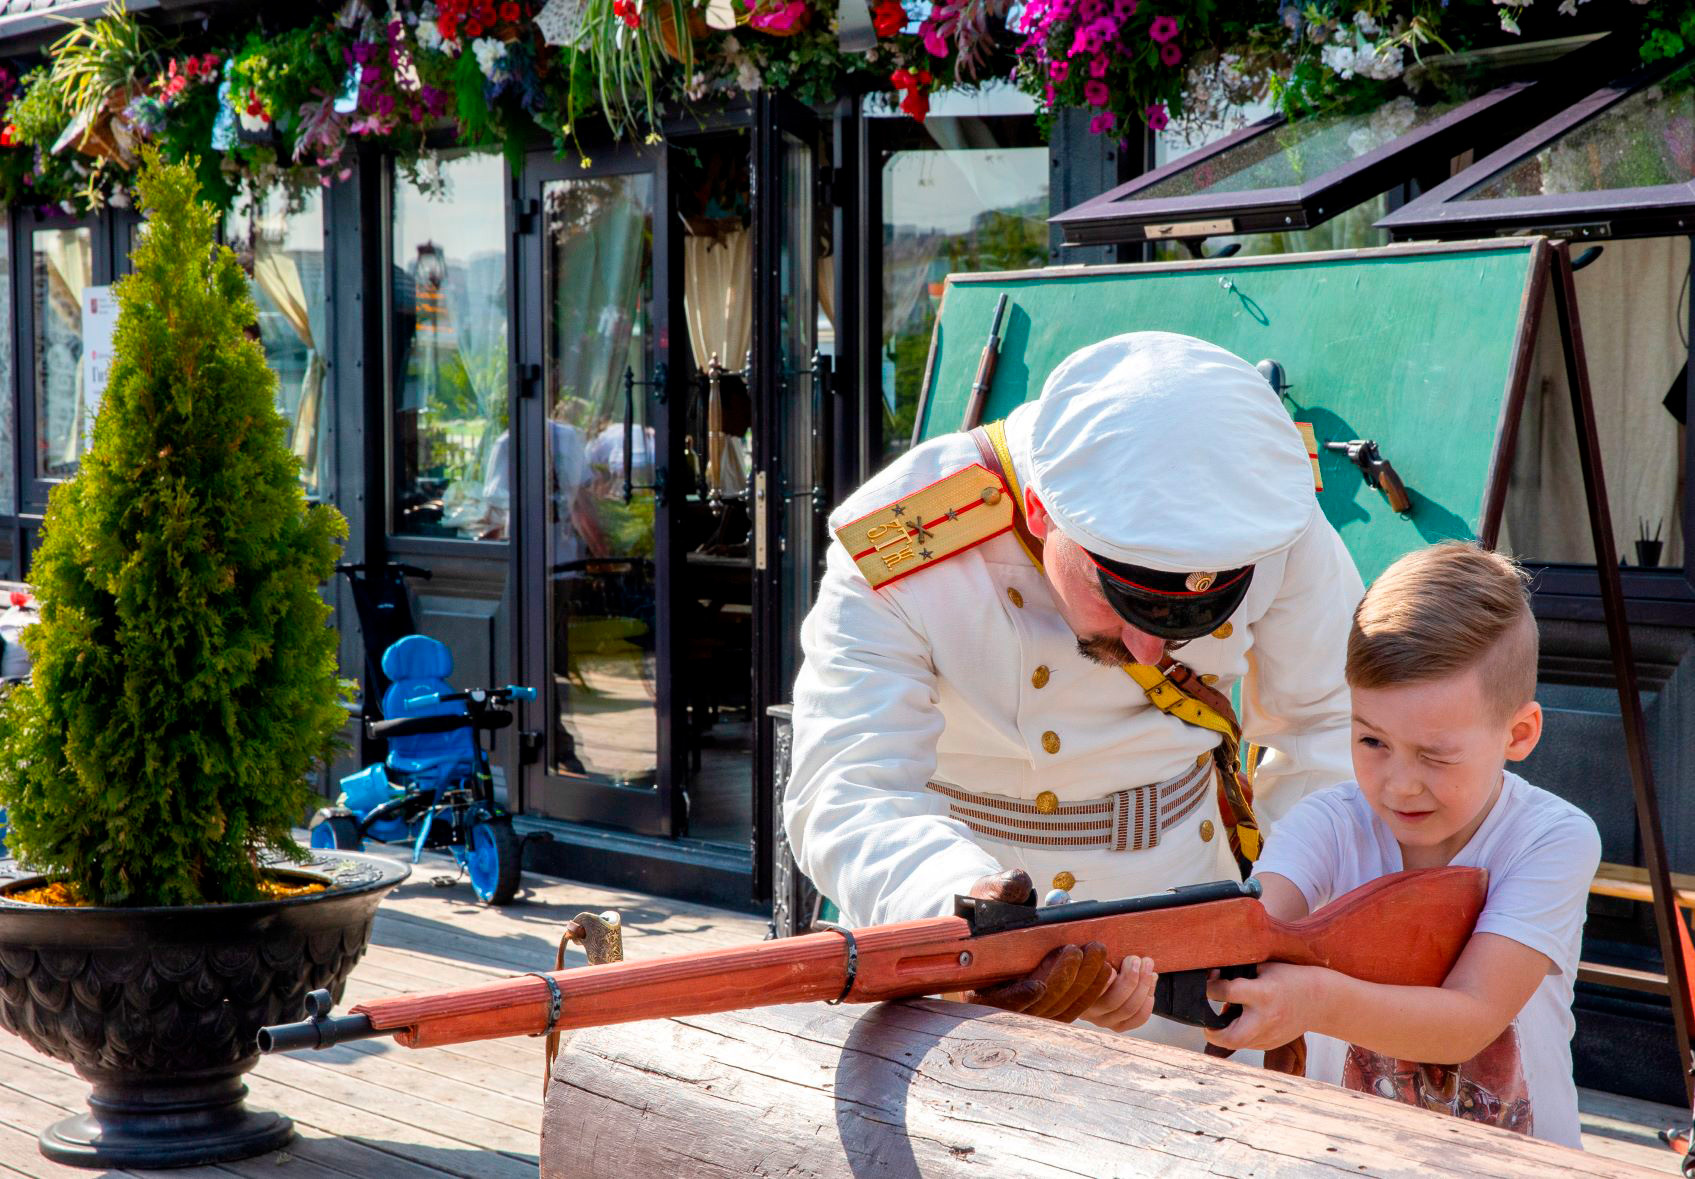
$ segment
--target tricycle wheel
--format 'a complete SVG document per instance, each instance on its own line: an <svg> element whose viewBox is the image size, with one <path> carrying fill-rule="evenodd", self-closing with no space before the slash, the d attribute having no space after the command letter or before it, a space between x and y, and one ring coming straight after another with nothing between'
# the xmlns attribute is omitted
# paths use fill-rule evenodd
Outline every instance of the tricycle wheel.
<svg viewBox="0 0 1695 1179"><path fill-rule="evenodd" d="M504 905L510 903L516 894L520 880L522 844L512 827L510 817L505 815L492 816L482 811L474 811L467 830L465 860L468 873L475 893L479 900L490 905Z"/></svg>
<svg viewBox="0 0 1695 1179"><path fill-rule="evenodd" d="M349 812L325 808L316 812L309 824L309 843L312 848L349 851L362 851L364 842L359 830L357 822Z"/></svg>

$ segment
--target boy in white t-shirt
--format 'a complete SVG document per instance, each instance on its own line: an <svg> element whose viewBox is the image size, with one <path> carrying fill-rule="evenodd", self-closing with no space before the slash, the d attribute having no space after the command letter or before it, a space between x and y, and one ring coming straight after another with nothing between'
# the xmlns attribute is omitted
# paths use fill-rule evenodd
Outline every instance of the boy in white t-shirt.
<svg viewBox="0 0 1695 1179"><path fill-rule="evenodd" d="M1538 635L1521 570L1506 557L1452 541L1402 557L1376 580L1356 610L1345 666L1353 700L1353 762L1357 780L1307 797L1277 824L1256 867L1266 909L1283 920L1300 918L1363 883L1400 870L1462 864L1488 870L1487 900L1467 947L1440 988L1369 984L1324 968L1268 963L1254 979L1212 981L1210 998L1243 1005L1243 1015L1207 1038L1222 1047L1274 1049L1314 1032L1307 1072L1316 1078L1573 1146L1582 1145L1569 1047L1574 1025L1570 1009L1589 887L1600 857L1599 832L1584 812L1503 769L1531 753L1541 734L1542 711L1535 701Z"/></svg>

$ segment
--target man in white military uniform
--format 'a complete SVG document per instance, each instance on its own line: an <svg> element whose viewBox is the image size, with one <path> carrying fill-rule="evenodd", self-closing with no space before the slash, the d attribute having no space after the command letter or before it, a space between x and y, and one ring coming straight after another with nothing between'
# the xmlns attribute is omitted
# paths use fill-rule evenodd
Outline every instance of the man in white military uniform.
<svg viewBox="0 0 1695 1179"><path fill-rule="evenodd" d="M1244 680L1242 738L1269 750L1253 780L1258 820L1270 823L1307 793L1349 778L1349 698L1343 678L1344 644L1362 582L1340 539L1317 507L1308 449L1277 396L1254 368L1231 353L1191 337L1144 331L1115 337L1074 353L1051 374L1038 401L1019 406L989 442L982 431L944 435L914 448L858 489L832 515L833 543L817 601L801 629L805 661L795 684L793 764L783 814L798 865L854 926L950 914L956 893L1019 901L1052 888L1080 901L1132 895L1238 875L1215 788L1217 733L1154 705L1188 701L1154 666L1212 698ZM1199 1045L1200 1036L1156 1018L1143 1033ZM1072 1007L1050 995L1042 1014Z"/></svg>

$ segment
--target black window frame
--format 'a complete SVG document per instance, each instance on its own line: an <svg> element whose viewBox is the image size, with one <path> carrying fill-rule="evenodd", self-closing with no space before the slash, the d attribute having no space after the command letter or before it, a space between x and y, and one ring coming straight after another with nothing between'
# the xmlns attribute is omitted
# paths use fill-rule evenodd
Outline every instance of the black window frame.
<svg viewBox="0 0 1695 1179"><path fill-rule="evenodd" d="M1532 154L1591 121L1638 92L1695 63L1695 56L1687 55L1679 59L1633 70L1611 79L1454 176L1374 223L1397 240L1444 239L1535 232L1579 240L1686 235L1695 225L1695 179L1679 184L1522 197L1505 197L1465 200L1464 194L1489 181Z"/></svg>
<svg viewBox="0 0 1695 1179"><path fill-rule="evenodd" d="M1446 175L1451 159L1482 144L1495 143L1559 110L1573 84L1592 85L1615 68L1623 47L1620 38L1611 35L1577 49L1544 66L1535 78L1505 81L1428 123L1300 184L1254 190L1200 193L1187 196L1136 199L1136 195L1291 123L1285 115L1276 113L1050 218L1069 246L1149 242L1310 229L1349 209L1408 182Z"/></svg>

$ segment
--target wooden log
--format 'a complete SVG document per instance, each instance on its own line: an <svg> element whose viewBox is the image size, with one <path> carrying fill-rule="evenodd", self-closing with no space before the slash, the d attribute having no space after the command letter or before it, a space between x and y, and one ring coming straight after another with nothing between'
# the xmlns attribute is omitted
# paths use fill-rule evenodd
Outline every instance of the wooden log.
<svg viewBox="0 0 1695 1179"><path fill-rule="evenodd" d="M1124 1176L1370 1176L1416 1179L1437 1175L1616 1176L1653 1174L1641 1168L1370 1096L1112 1033L938 1000L918 1000L862 1007L807 1004L580 1030L569 1034L545 1102L540 1159L542 1179L622 1179L646 1175L840 1177Z"/></svg>

